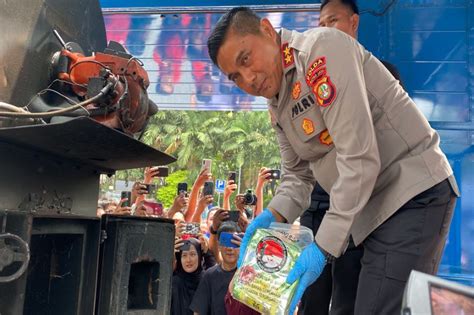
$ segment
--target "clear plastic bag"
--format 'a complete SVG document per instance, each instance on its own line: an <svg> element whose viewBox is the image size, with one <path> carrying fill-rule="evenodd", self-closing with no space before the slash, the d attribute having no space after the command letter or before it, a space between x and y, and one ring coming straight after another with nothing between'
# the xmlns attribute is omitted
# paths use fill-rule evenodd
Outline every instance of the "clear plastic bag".
<svg viewBox="0 0 474 315"><path fill-rule="evenodd" d="M289 305L297 287L298 281L289 286L286 282L286 278L303 249L313 241L312 231L306 227L280 223L272 223L269 229L258 229L249 242L242 265L234 275L231 291L234 298L263 314L282 315L288 312Z"/></svg>

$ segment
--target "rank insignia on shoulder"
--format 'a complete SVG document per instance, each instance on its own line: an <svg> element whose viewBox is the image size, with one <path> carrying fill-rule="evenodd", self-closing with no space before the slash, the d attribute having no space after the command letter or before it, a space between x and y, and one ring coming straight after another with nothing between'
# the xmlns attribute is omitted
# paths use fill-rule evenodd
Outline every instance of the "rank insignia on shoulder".
<svg viewBox="0 0 474 315"><path fill-rule="evenodd" d="M282 58L284 67L286 68L294 64L293 48L289 47L289 45L288 43L284 43L281 48L282 54Z"/></svg>
<svg viewBox="0 0 474 315"><path fill-rule="evenodd" d="M332 104L332 103L336 97L336 89L333 83L331 82L330 77L325 75L312 87L313 92L315 95L317 99L318 104L322 107L326 107Z"/></svg>
<svg viewBox="0 0 474 315"><path fill-rule="evenodd" d="M299 98L301 91L301 85L300 81L297 81L294 85L292 91L292 98L295 100Z"/></svg>
<svg viewBox="0 0 474 315"><path fill-rule="evenodd" d="M321 143L328 146L332 144L333 142L331 137L327 129L326 129L320 133L320 135L319 139Z"/></svg>
<svg viewBox="0 0 474 315"><path fill-rule="evenodd" d="M325 69L326 62L326 58L323 56L317 58L310 64L305 78L308 85L309 86L313 86L318 79L322 76L326 74L326 67Z"/></svg>
<svg viewBox="0 0 474 315"><path fill-rule="evenodd" d="M307 118L304 118L302 122L302 128L306 135L309 135L313 133L314 131L315 130L313 121Z"/></svg>

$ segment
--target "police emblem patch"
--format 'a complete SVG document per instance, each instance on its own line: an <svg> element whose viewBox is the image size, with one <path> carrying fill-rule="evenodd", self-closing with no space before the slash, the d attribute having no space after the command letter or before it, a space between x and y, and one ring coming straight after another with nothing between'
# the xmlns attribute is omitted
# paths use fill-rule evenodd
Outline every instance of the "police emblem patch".
<svg viewBox="0 0 474 315"><path fill-rule="evenodd" d="M285 264L287 260L288 255L288 251L285 244L279 239L273 236L266 236L257 244L256 253L257 263L260 268L269 273L279 272Z"/></svg>
<svg viewBox="0 0 474 315"><path fill-rule="evenodd" d="M289 47L289 45L288 43L284 43L281 48L283 64L285 68L289 67L290 66L294 63L293 48Z"/></svg>
<svg viewBox="0 0 474 315"><path fill-rule="evenodd" d="M301 91L301 84L298 80L294 85L292 91L292 98L295 100L299 98Z"/></svg>
<svg viewBox="0 0 474 315"><path fill-rule="evenodd" d="M306 135L309 135L313 133L314 131L315 130L313 121L307 118L304 118L302 122L302 128Z"/></svg>
<svg viewBox="0 0 474 315"><path fill-rule="evenodd" d="M315 59L310 65L306 74L306 75L305 79L308 85L309 86L313 86L316 81L322 76L326 74L326 70L325 66L326 64L326 60L324 56Z"/></svg>
<svg viewBox="0 0 474 315"><path fill-rule="evenodd" d="M313 92L315 95L317 99L318 104L323 107L326 107L330 105L334 100L336 96L336 91L335 87L331 81L329 76L325 76L319 80L313 87Z"/></svg>
<svg viewBox="0 0 474 315"><path fill-rule="evenodd" d="M320 133L320 135L319 139L321 143L328 146L332 144L333 142L331 137L327 129L326 129Z"/></svg>

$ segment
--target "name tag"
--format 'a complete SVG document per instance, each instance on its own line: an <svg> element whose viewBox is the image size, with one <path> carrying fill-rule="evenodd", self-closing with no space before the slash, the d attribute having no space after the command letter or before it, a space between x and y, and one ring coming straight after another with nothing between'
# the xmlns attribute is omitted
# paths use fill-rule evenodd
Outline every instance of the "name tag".
<svg viewBox="0 0 474 315"><path fill-rule="evenodd" d="M293 120L297 118L308 111L310 108L316 104L315 100L314 95L310 94L307 94L301 98L291 106L291 119Z"/></svg>

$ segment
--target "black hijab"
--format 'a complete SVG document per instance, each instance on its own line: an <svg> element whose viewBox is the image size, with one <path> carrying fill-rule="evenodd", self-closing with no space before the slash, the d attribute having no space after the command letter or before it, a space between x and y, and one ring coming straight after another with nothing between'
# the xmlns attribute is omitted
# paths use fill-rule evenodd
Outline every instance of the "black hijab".
<svg viewBox="0 0 474 315"><path fill-rule="evenodd" d="M203 257L200 243L197 239L191 238L185 241L184 249L187 250L186 247L190 245L194 246L198 255L198 267L193 273L189 273L184 270L181 261L182 250L176 253L176 269L173 276L172 291L172 296L171 315L183 315L194 314L189 308L201 278L202 270L202 257Z"/></svg>

